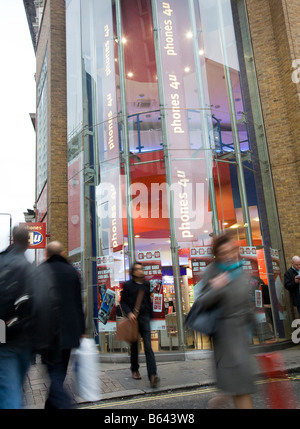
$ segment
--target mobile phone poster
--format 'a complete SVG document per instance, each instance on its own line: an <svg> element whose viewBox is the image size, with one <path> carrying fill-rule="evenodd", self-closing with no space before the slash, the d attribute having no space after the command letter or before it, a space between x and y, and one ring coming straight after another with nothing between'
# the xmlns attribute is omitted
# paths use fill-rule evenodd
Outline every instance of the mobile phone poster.
<svg viewBox="0 0 300 429"><path fill-rule="evenodd" d="M151 251L139 251L137 255L137 261L142 264L146 281L147 279L150 283L150 288L152 307L152 311L151 330L166 330L165 313L164 298L162 280L161 252L162 250L155 250Z"/></svg>
<svg viewBox="0 0 300 429"><path fill-rule="evenodd" d="M114 258L112 255L97 257L97 280L98 312L98 328L99 332L113 332L116 328L116 318L117 306L119 302L119 282L114 282Z"/></svg>

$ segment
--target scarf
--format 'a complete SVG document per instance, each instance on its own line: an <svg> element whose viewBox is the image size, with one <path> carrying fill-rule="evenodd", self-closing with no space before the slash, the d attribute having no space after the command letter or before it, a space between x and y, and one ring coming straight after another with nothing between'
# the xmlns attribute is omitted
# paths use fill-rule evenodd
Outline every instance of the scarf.
<svg viewBox="0 0 300 429"><path fill-rule="evenodd" d="M224 263L223 264L218 262L217 263L218 268L223 272L228 272L230 279L232 280L238 277L243 274L243 264L241 260L239 260L239 261L232 264Z"/></svg>

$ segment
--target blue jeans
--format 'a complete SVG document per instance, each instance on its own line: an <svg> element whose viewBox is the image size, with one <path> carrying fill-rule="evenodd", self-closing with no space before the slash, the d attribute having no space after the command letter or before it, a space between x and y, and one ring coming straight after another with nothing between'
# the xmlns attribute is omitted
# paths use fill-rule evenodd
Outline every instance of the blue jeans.
<svg viewBox="0 0 300 429"><path fill-rule="evenodd" d="M21 409L23 405L23 382L31 362L31 350L15 348L4 346L0 346L0 409Z"/></svg>

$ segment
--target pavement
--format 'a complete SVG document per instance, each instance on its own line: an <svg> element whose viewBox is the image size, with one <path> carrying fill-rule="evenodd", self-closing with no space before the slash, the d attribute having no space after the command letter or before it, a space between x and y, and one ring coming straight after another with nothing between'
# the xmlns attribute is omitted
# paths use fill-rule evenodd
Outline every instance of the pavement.
<svg viewBox="0 0 300 429"><path fill-rule="evenodd" d="M99 354L98 372L95 374L101 387L101 401L112 399L166 392L212 385L215 385L213 350L200 350L199 351L171 352L155 353L158 372L160 383L158 388L151 388L148 380L144 354L140 354L140 366L141 380L133 380L131 376L129 357L126 353L120 354ZM283 366L286 372L295 372L300 371L300 345L294 345L291 341L280 343L251 347L255 373L257 377L265 377L259 357L278 356L283 362ZM49 385L49 381L45 366L41 362L40 356L36 356L36 363L30 367L24 385L24 409L43 409ZM87 404L86 400L75 395L73 388L73 367L71 358L65 383L65 387L73 398L78 407Z"/></svg>

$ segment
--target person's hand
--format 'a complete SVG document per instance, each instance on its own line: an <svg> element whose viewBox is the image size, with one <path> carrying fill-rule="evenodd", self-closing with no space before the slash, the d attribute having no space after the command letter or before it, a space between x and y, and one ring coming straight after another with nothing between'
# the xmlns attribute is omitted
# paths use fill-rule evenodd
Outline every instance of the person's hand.
<svg viewBox="0 0 300 429"><path fill-rule="evenodd" d="M299 284L300 282L300 276L296 276L294 280L295 282L295 283Z"/></svg>
<svg viewBox="0 0 300 429"><path fill-rule="evenodd" d="M131 320L136 320L136 317L134 313L132 312L131 311L128 315L128 319Z"/></svg>
<svg viewBox="0 0 300 429"><path fill-rule="evenodd" d="M225 286L229 283L229 278L228 273L225 272L220 274L209 281L210 285L215 289L219 289Z"/></svg>

